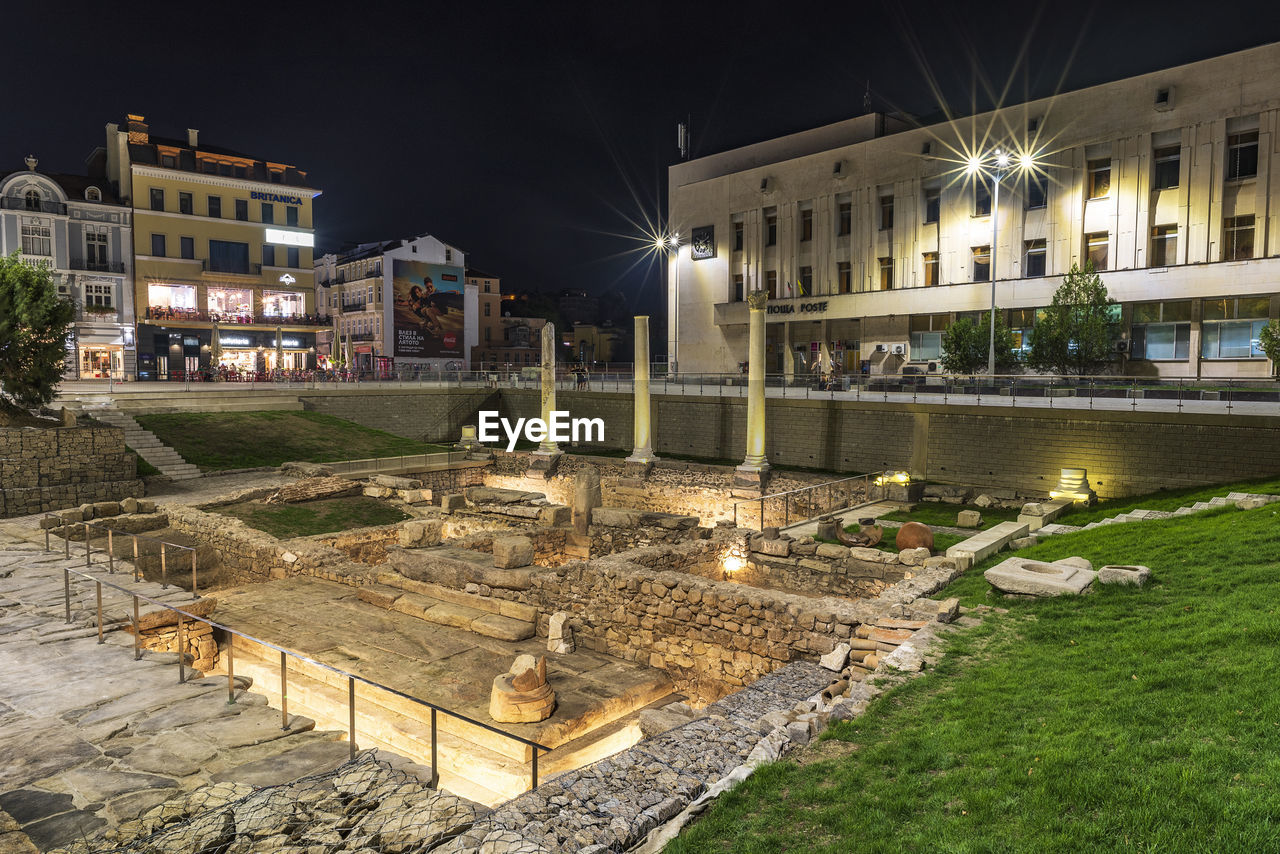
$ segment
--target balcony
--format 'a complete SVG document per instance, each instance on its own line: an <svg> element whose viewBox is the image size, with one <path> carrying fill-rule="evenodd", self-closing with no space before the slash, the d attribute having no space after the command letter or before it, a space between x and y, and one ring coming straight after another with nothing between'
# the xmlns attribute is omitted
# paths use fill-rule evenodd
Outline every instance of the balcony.
<svg viewBox="0 0 1280 854"><path fill-rule="evenodd" d="M66 215L67 207L65 203L42 201L30 203L24 198L4 196L0 198L0 209L16 210L34 213L41 213L61 215Z"/></svg>
<svg viewBox="0 0 1280 854"><path fill-rule="evenodd" d="M370 272L363 274L346 273L346 271L342 271L327 279L317 282L322 286L328 287L345 284L349 282L356 282L366 280L372 278L380 278L382 275L382 267L379 263Z"/></svg>
<svg viewBox="0 0 1280 854"><path fill-rule="evenodd" d="M204 273L209 274L251 276L257 277L261 275L262 271L262 265L257 263L250 263L247 265L224 269L214 265L212 261L206 258L201 260L202 269Z"/></svg>
<svg viewBox="0 0 1280 854"><path fill-rule="evenodd" d="M374 333L369 333L355 333L350 335L344 336L345 339L353 342L372 341L378 340L379 336Z"/></svg>
<svg viewBox="0 0 1280 854"><path fill-rule="evenodd" d="M213 312L195 309L172 308L160 306L147 307L143 320L159 323L210 323L217 322L224 325L301 326L329 326L329 320L320 316L297 314L293 315L237 314Z"/></svg>
<svg viewBox="0 0 1280 854"><path fill-rule="evenodd" d="M82 271L112 273L119 273L121 274L125 272L125 265L121 262L101 262L74 257L70 258L70 268L73 270Z"/></svg>
<svg viewBox="0 0 1280 854"><path fill-rule="evenodd" d="M120 320L118 308L113 306L76 305L75 320L80 322L95 323L114 323Z"/></svg>

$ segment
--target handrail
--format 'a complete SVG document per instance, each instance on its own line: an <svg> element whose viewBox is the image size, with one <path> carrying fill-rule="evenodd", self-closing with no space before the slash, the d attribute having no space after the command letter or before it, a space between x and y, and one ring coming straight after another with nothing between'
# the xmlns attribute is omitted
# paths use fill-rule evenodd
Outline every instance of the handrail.
<svg viewBox="0 0 1280 854"><path fill-rule="evenodd" d="M89 528L100 529L106 531L108 543L107 547L109 574L114 574L114 535L132 537L134 564L134 582L140 581L137 561L139 556L138 541L143 540L160 544L161 572L162 576L161 585L164 590L168 588L167 548L174 548L191 553L192 598L199 598L197 575L197 551L195 547L186 546L142 534L115 530L102 524L83 521L77 522L64 520L55 513L45 513L43 518L58 520L60 529L78 525L83 527L85 534L85 566L91 565L91 554L92 546ZM64 540L66 559L70 560L70 536L64 531L61 535ZM45 527L45 550L51 552L50 539L52 528Z"/></svg>
<svg viewBox="0 0 1280 854"><path fill-rule="evenodd" d="M759 505L759 526L761 531L770 526L766 524L766 502L775 503L779 499L783 500L784 515L782 527L786 527L816 518L816 515L805 515L794 520L790 520L791 497L804 493L810 493L825 489L828 493L827 505L831 504L831 493L834 488L851 481L864 481L863 497L869 499L872 478L878 478L889 473L885 470L827 481L777 493L766 494L756 498L745 499L734 502L734 526L739 528L739 505ZM834 512L829 506L818 515Z"/></svg>
<svg viewBox="0 0 1280 854"><path fill-rule="evenodd" d="M469 453L464 450L452 450L411 455L404 455L336 461L319 464L332 468L335 474L344 473L349 473L366 469L380 469L382 461L391 460L399 460L403 467L406 460L413 460L421 458L423 465L428 465L434 460L438 461L442 456L446 465L456 461L464 461Z"/></svg>
<svg viewBox="0 0 1280 854"><path fill-rule="evenodd" d="M71 624L70 575L74 574L96 583L98 643L103 643L102 585L133 597L133 610L135 661L141 657L141 635L139 615L139 602L143 601L160 606L178 615L177 659L180 682L186 682L183 637L183 618L208 625L280 653L281 657L281 699L282 729L289 730L287 706L287 658L292 658L348 679L349 727L350 757L355 758L355 682L383 691L431 710L432 787L438 787L437 714L442 713L463 722L509 739L532 749L531 790L538 786L538 760L540 752L551 752L549 747L370 679L346 671L284 647L261 639L138 592L132 591L83 571L64 566L64 598L66 622ZM228 643L228 703L235 704L234 661L234 643ZM53 551L48 546L48 529L46 529L46 551Z"/></svg>

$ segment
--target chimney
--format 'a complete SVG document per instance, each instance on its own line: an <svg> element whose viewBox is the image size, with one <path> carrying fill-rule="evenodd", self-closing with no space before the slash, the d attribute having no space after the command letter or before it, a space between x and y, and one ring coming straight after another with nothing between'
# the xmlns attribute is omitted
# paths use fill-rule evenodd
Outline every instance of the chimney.
<svg viewBox="0 0 1280 854"><path fill-rule="evenodd" d="M25 158L25 163L28 170L34 172L38 163L37 158L33 155L27 155Z"/></svg>
<svg viewBox="0 0 1280 854"><path fill-rule="evenodd" d="M131 144L149 144L149 135L148 124L144 121L144 116L140 115L129 114L125 117L127 118L128 142Z"/></svg>
<svg viewBox="0 0 1280 854"><path fill-rule="evenodd" d="M187 131L189 145L192 149L196 149L198 146L198 137L199 133L198 129L194 129L188 128Z"/></svg>

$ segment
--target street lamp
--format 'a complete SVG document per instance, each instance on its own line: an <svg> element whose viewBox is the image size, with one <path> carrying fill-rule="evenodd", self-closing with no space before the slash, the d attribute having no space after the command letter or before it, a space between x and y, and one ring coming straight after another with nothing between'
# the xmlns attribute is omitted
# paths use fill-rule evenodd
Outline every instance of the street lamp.
<svg viewBox="0 0 1280 854"><path fill-rule="evenodd" d="M663 257L664 275L671 256L675 258L675 271L674 288L671 294L674 305L674 315L673 319L674 335L667 371L669 375L676 374L678 366L679 319L679 252L680 246L679 235L676 231L665 235L659 235L654 238L654 249Z"/></svg>
<svg viewBox="0 0 1280 854"><path fill-rule="evenodd" d="M973 154L967 159L966 171L980 180L988 170L992 177L992 195L991 204L992 236L989 259L990 305L988 375L995 376L995 343L996 279L998 248L999 193L1001 183L1012 162L1009 151L997 147L987 155ZM1038 166L1037 162L1031 152L1022 152L1017 159L1017 168L1027 174Z"/></svg>

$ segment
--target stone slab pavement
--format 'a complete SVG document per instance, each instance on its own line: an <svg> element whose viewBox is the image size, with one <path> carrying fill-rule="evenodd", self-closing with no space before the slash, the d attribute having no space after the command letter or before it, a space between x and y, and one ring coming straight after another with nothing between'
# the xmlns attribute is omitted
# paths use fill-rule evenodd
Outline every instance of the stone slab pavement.
<svg viewBox="0 0 1280 854"><path fill-rule="evenodd" d="M64 622L64 565L83 570L83 557L66 562L61 552L45 553L41 546L11 538L0 529L0 808L13 822L0 819L0 841L21 852L14 824L41 850L60 846L132 819L170 797L214 780L243 781L256 785L280 783L336 766L348 758L349 748L338 733L313 732L313 721L295 715L283 730L281 716L241 682L235 689L236 703L228 704L227 678L192 675L180 683L175 655L147 653L135 662L132 635L119 630L132 605L128 596L104 597L104 644L97 643L95 584L81 579L72 584L72 623ZM187 592L144 582L136 589L179 607L192 600ZM107 576L102 566L91 570L116 584L128 575Z"/></svg>

